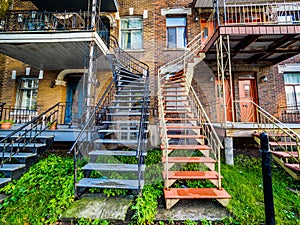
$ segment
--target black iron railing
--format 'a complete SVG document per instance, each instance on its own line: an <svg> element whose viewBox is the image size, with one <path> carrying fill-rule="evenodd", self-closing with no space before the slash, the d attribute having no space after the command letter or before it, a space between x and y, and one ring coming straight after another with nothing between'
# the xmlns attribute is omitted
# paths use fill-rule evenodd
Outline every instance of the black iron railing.
<svg viewBox="0 0 300 225"><path fill-rule="evenodd" d="M91 143L91 135L89 135L89 132L91 132L93 126L98 125L102 122L98 118L105 116L106 110L105 112L105 108L112 102L113 97L115 94L115 84L112 80L111 82L103 94L101 98L97 104L84 125L78 135L73 144L68 152L68 154L69 154L73 153L74 161L74 192L76 197L77 195L77 191L75 187L76 182L77 178L77 159L79 153L80 155L80 150L85 142L87 142Z"/></svg>
<svg viewBox="0 0 300 225"><path fill-rule="evenodd" d="M99 16L97 16L96 21L96 28L91 27L91 12L82 11L74 12L52 12L26 11L9 11L4 18L0 21L0 30L3 31L48 31L87 30L100 30L105 27L101 21Z"/></svg>
<svg viewBox="0 0 300 225"><path fill-rule="evenodd" d="M2 144L2 151L0 165L1 166L9 160L11 159L11 157L5 159L4 155L8 152L12 156L18 153L22 149L26 147L26 145L33 144L33 148L35 148L36 141L38 136L42 134L50 125L50 124L57 123L59 108L59 102L57 104L48 109L44 112L39 115L40 116L35 117L28 122L21 126L17 129L13 131L8 135L4 138L0 140L0 144Z"/></svg>
<svg viewBox="0 0 300 225"><path fill-rule="evenodd" d="M300 107L295 105L291 105L291 106L280 107L280 118L279 120L284 123L300 123Z"/></svg>

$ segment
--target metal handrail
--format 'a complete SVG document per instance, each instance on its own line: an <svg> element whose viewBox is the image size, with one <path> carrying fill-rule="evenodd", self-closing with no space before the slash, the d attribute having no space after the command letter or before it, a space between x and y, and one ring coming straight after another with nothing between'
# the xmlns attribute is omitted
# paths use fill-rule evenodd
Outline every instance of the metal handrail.
<svg viewBox="0 0 300 225"><path fill-rule="evenodd" d="M171 73L178 72L176 71L184 70L187 63L191 61L195 56L202 48L201 41L201 37L203 33L204 32L201 32L195 36L187 45L185 49L185 53L177 58L176 58L168 63L164 64L161 68L160 66L159 73L161 74L165 74L165 76L166 76Z"/></svg>
<svg viewBox="0 0 300 225"><path fill-rule="evenodd" d="M17 142L20 147L20 145L22 140L25 140L22 144L23 147L35 141L36 137L39 135L48 128L47 124L49 121L53 122L57 122L58 112L58 108L60 103L56 104L45 111L38 116L33 118L32 120L26 123L17 129L8 134L6 137L0 140L0 143L4 143L4 148L3 146L2 153L1 166L4 166L2 165L10 159L5 160L4 157L5 152L7 148L10 148L10 155L12 156L18 153L18 149L16 152L13 152L13 144ZM9 141L14 135L19 133L18 138L14 140ZM28 136L29 134L29 140L28 138L27 140ZM23 133L20 132L23 131Z"/></svg>
<svg viewBox="0 0 300 225"><path fill-rule="evenodd" d="M291 143L294 142L296 143L296 147L299 155L300 155L300 139L300 135L279 120L264 109L254 102L250 100L240 101L236 100L235 102L240 104L243 103L248 103L253 105L256 109L256 116L258 123L258 128L268 133L271 133L274 140L278 145L280 147L285 151L287 152L288 146L291 146ZM283 137L285 140L283 145L282 145L279 139ZM300 156L296 159L300 164ZM293 151L293 148L290 149Z"/></svg>
<svg viewBox="0 0 300 225"><path fill-rule="evenodd" d="M148 71L146 76L145 87L144 91L142 107L140 120L139 127L138 139L137 150L136 158L138 159L138 170L139 176L138 183L139 191L138 189L139 192L141 188L141 184L140 182L142 178L141 175L142 168L141 167L143 163L143 155L142 155L145 150L145 145L146 135L145 130L146 132L146 123L148 115L147 114L148 107L149 93L149 71Z"/></svg>

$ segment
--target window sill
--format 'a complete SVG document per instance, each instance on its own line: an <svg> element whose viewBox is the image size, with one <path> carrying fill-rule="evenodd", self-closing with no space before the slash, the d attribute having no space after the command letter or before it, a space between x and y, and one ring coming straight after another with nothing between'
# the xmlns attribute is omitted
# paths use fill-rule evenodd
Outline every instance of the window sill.
<svg viewBox="0 0 300 225"><path fill-rule="evenodd" d="M122 49L126 52L145 52L145 49L132 49L134 50L128 49Z"/></svg>
<svg viewBox="0 0 300 225"><path fill-rule="evenodd" d="M185 51L185 48L164 48L164 51Z"/></svg>

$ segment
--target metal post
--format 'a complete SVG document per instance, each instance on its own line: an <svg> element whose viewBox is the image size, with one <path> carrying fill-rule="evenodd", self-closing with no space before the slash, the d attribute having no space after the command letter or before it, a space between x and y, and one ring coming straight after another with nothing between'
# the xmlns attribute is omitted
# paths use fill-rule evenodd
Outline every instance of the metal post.
<svg viewBox="0 0 300 225"><path fill-rule="evenodd" d="M262 165L263 185L264 197L265 211L265 215L266 225L275 225L274 203L273 200L272 182L271 165L271 161L272 159L271 154L273 154L269 150L269 143L268 134L264 132L260 134L261 148L260 153L261 151L262 159Z"/></svg>

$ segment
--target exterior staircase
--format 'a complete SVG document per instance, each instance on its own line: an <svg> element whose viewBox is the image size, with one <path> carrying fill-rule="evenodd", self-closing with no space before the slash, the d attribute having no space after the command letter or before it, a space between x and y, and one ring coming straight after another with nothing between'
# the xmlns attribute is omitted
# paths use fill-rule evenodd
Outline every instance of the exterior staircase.
<svg viewBox="0 0 300 225"><path fill-rule="evenodd" d="M88 163L81 168L86 176L75 183L75 187L76 195L79 196L84 189L95 188L101 189L106 188L111 188L131 190L136 193L140 191L144 185L144 181L143 176L145 169L144 159L146 155L147 143L147 129L149 113L149 69L147 65L141 62L124 52L116 45L113 47L113 53L110 57L113 64L114 79L108 87L86 123L74 144L69 152L75 151L79 155L88 157ZM84 140L86 131L96 121L96 135L90 134L89 144ZM77 160L77 154L73 155ZM76 176L76 167L75 169L75 178Z"/></svg>
<svg viewBox="0 0 300 225"><path fill-rule="evenodd" d="M180 199L215 199L225 206L228 204L231 197L222 187L221 182L222 178L220 168L220 152L222 145L199 100L191 84L192 78L188 72L195 64L195 60L201 48L200 38L196 38L188 44L186 54L178 59L174 60L174 66L170 63L160 69L158 85L159 115L160 122L161 146L163 153L162 162L164 166L163 177L165 181L164 195L167 209L171 209ZM204 185L196 186L188 181L199 181Z"/></svg>
<svg viewBox="0 0 300 225"><path fill-rule="evenodd" d="M13 180L13 179L17 179L34 163L35 163L39 156L44 152L51 146L54 141L54 135L43 135L44 131L48 129L48 125L47 125L49 121L57 121L57 116L59 104L57 104L34 118L30 121L22 125L17 129L12 131L9 135L0 136L1 140L0 141L0 187Z"/></svg>
<svg viewBox="0 0 300 225"><path fill-rule="evenodd" d="M269 138L269 145L272 152L272 157L276 163L280 165L286 172L296 180L300 180L300 138L299 134L281 122L262 108L256 104L257 117L260 122L258 124L259 128L257 132L254 134L254 138L257 143L260 144L260 133L264 132L268 134Z"/></svg>

